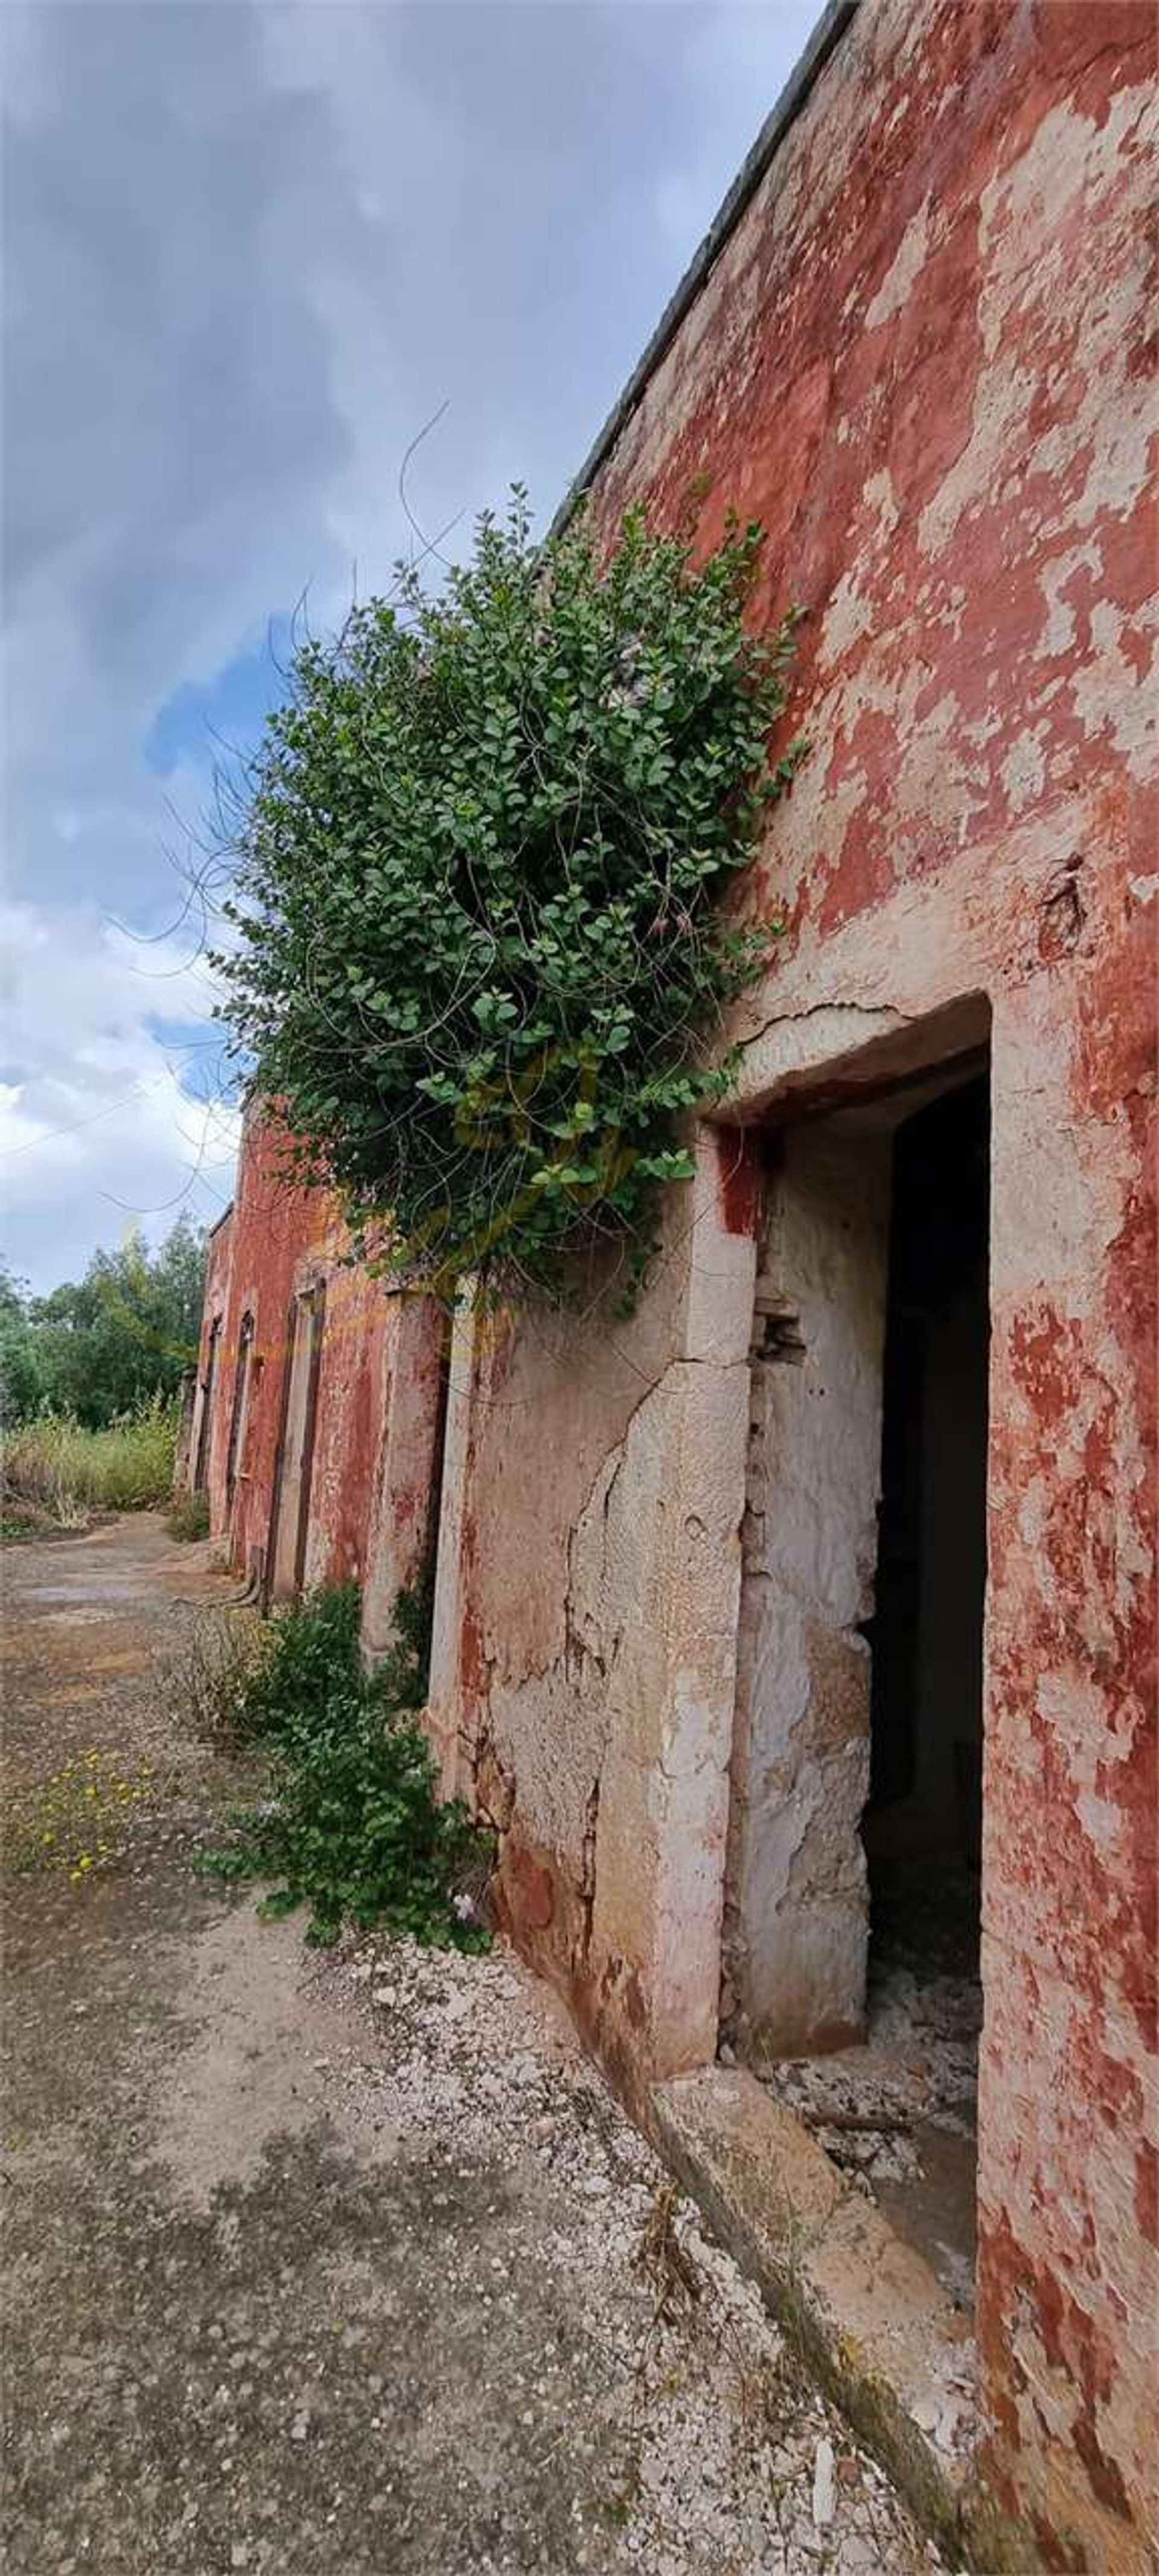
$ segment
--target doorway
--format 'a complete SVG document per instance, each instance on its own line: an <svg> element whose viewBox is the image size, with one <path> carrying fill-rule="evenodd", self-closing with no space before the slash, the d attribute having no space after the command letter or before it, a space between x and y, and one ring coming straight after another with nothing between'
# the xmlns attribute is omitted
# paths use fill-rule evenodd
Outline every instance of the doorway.
<svg viewBox="0 0 1159 2576"><path fill-rule="evenodd" d="M274 1486L268 1592L275 1601L293 1600L300 1594L304 1578L317 1412L318 1387L325 1319L325 1287L319 1283L297 1294L291 1306L288 1330L289 1349L284 1385L282 1428Z"/></svg>
<svg viewBox="0 0 1159 2576"><path fill-rule="evenodd" d="M254 1328L254 1315L248 1309L242 1318L239 1335L226 1473L227 1509L232 1510L238 1476L243 1471L253 1358Z"/></svg>
<svg viewBox="0 0 1159 2576"><path fill-rule="evenodd" d="M989 1084L980 1077L910 1115L894 1135L875 1609L867 1628L872 1658L870 1795L863 1823L870 1896L867 2020L869 2040L920 2070L920 2091L906 2105L907 2126L871 2147L877 2198L966 2304L971 2294L975 2254L977 2045L981 2024L980 1944L983 1689L989 1338Z"/></svg>
<svg viewBox="0 0 1159 2576"><path fill-rule="evenodd" d="M199 1419L193 1490L195 1494L203 1494L207 1488L209 1459L213 1427L213 1406L219 1345L223 1320L217 1315L211 1326L207 1350L205 1371L201 1383L201 1406Z"/></svg>
<svg viewBox="0 0 1159 2576"><path fill-rule="evenodd" d="M726 2043L800 2114L830 2153L869 2189L965 2306L972 2300L975 2180L974 2100L981 1999L979 1980L989 1264L989 1080L977 1056L783 1132L773 1143L757 1285L722 2004Z"/></svg>

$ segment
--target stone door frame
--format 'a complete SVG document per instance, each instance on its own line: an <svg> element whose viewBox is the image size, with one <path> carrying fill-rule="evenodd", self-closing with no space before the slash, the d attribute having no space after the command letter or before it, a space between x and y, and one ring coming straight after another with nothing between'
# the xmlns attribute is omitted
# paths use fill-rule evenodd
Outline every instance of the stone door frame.
<svg viewBox="0 0 1159 2576"><path fill-rule="evenodd" d="M991 1016L987 994L976 991L912 1017L836 1004L786 1016L744 1055L733 1096L700 1128L683 1358L716 1364L690 1373L687 1435L679 1441L679 1522L695 1522L702 1490L731 1501L737 1542L723 1585L731 1601L731 1651L716 1666L716 1688L688 1703L678 1639L670 1650L670 1702L658 1801L657 1874L650 2053L656 2073L674 2073L712 2060L718 2043L730 1834L734 1829L734 1745L742 1588L740 1533L745 1502L750 1410L736 1401L737 1362L743 1362L745 1396L757 1301L757 1256L767 1140L776 1130L876 1099L926 1077L943 1081L990 1046ZM698 1627L718 1635L723 1605L721 1576L714 1565L697 1566L695 1547L684 1570L682 1623L692 1644Z"/></svg>

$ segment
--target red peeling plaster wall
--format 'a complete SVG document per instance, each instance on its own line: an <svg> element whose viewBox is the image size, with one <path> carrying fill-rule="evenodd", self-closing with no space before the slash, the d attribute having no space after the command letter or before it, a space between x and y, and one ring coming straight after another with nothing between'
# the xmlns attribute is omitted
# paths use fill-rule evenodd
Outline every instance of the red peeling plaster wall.
<svg viewBox="0 0 1159 2576"><path fill-rule="evenodd" d="M211 1241L202 1336L202 1374L212 1321L221 1316L208 1479L212 1533L229 1541L231 1561L241 1573L258 1573L269 1564L291 1343L291 1304L302 1291L323 1284L325 1300L304 1570L305 1587L351 1579L363 1585L365 1641L370 1654L382 1654L393 1642L392 1610L399 1589L415 1583L427 1557L442 1419L441 1368L444 1320L432 1301L391 1288L349 1262L349 1238L332 1198L289 1178L283 1137L252 1107L246 1118L234 1207ZM249 1403L232 1498L226 1470L245 1315L254 1321ZM198 1418L195 1412L190 1457L195 1460Z"/></svg>
<svg viewBox="0 0 1159 2576"><path fill-rule="evenodd" d="M1154 1461L1155 764L1152 294L1155 17L1132 0L863 0L598 473L592 509L607 537L631 500L713 542L733 506L768 529L755 621L806 604L790 725L814 745L745 894L787 923L774 973L737 1015L736 1119L840 1098L862 1055L876 1063L976 1003L991 1025L993 1154L979 2333L994 2489L1033 2528L1044 2567L1139 2576L1154 2564L1156 2359ZM516 1940L558 1983L628 2092L714 2051L759 1157L730 1130L701 1143L701 1181L671 1198L652 1286L629 1324L575 1314L464 1327L452 1353L430 1721L447 1783L474 1798L498 1830L500 1906ZM251 1119L233 1221L214 1248L209 1292L227 1311L210 1469L215 1528L221 1528L236 1331L250 1304L263 1365L233 1518L235 1561L267 1542L290 1296L308 1275L329 1279L308 1574L361 1572L392 1525L383 1459L409 1495L429 1473L432 1405L401 1406L437 1372L430 1334L405 1343L385 1292L339 1267L344 1238L325 1199L281 1184L270 1138Z"/></svg>
<svg viewBox="0 0 1159 2576"><path fill-rule="evenodd" d="M979 2328L997 2491L1032 2522L1047 2566L1142 2571L1159 2535L1155 2487L1155 2015L1156 1775L1153 1672L1155 733L1154 301L1155 19L1149 8L1064 0L864 0L597 475L591 507L607 540L631 502L713 544L733 506L768 529L755 623L806 603L790 729L807 732L813 753L770 829L755 898L788 922L777 971L735 1024L747 1051L736 1098L752 1114L792 1085L832 1029L832 1056L979 993L993 1010L994 1169L985 1911L987 2005L981 2101ZM673 1863L657 1819L657 1779L623 1757L641 1727L608 1541L647 1418L653 1300L629 1330L595 1339L560 1325L554 1373L540 1328L481 1364L464 1468L459 1633L475 1641L457 1705L502 1839L504 1904L518 1938L558 1978L619 2069L687 2061L692 2007L669 1985L656 1932ZM682 1853L690 1908L720 1832L715 1810ZM655 1646L650 1694L683 1686ZM744 1165L724 1189L728 1226L747 1196ZM582 1586L595 1517L605 1554ZM508 1434L533 1419L533 1456ZM668 1506L698 1511L691 1485Z"/></svg>
<svg viewBox="0 0 1159 2576"><path fill-rule="evenodd" d="M333 1203L326 1195L288 1180L283 1142L255 1109L247 1117L234 1204L225 1245L212 1264L205 1312L217 1306L224 1316L216 1384L209 1484L212 1530L229 1536L232 1563L249 1571L252 1551L268 1552L290 1341L291 1306L296 1292L318 1280L326 1282L326 1297L306 1562L307 1583L363 1577L376 1460L381 1438L389 1302L381 1285L343 1263L348 1241ZM228 1448L243 1316L254 1316L251 1392L232 1508L227 1491Z"/></svg>

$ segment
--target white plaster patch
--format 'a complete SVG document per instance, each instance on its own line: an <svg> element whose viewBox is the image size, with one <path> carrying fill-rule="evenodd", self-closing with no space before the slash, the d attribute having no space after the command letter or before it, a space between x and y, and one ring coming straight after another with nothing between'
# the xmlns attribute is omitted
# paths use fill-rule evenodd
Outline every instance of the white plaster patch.
<svg viewBox="0 0 1159 2576"><path fill-rule="evenodd" d="M1110 600L1099 601L1091 615L1092 657L1076 671L1070 683L1071 702L1088 738L1107 732L1133 774L1147 776L1156 735L1155 654L1144 680L1120 647L1125 619ZM1159 603L1154 601L1136 622L1154 628Z"/></svg>
<svg viewBox="0 0 1159 2576"><path fill-rule="evenodd" d="M1095 1798L1098 1772L1106 1763L1125 1760L1131 1752L1130 1738L1114 1733L1109 1727L1105 1695L1096 1684L1073 1671L1042 1674L1036 1688L1035 1703L1066 1763L1069 1780L1076 1797Z"/></svg>
<svg viewBox="0 0 1159 2576"><path fill-rule="evenodd" d="M913 819L923 834L930 830L956 834L960 844L966 840L972 816L986 805L986 780L984 769L971 769L952 742L960 714L958 700L948 693L925 716L919 729L912 732L898 770L895 791L898 812Z"/></svg>
<svg viewBox="0 0 1159 2576"><path fill-rule="evenodd" d="M1147 170L1125 158L1123 142L1156 112L1149 85L1117 94L1101 124L1062 104L1045 116L1020 159L992 180L980 197L981 269L977 320L987 363L977 385L970 439L920 517L917 538L924 554L936 556L948 545L963 514L985 507L1010 471L1015 495L1033 477L1060 483L1077 457L1090 456L1084 489L1077 506L1067 506L1066 526L1091 526L1105 508L1126 517L1146 487L1155 410L1152 387L1127 377L1126 354L1147 293L1144 274L1149 197ZM1042 353L1020 366L1016 352L1049 327L1065 287L1065 303L1081 327L1078 361L1085 382L1075 415L1055 423L1031 446L1024 426L1042 382ZM1052 284L1048 266L1051 240L1077 193L1083 195L1085 223L1080 246ZM1097 226L1092 218L1101 201L1118 189L1122 208Z"/></svg>
<svg viewBox="0 0 1159 2576"><path fill-rule="evenodd" d="M1001 765L1001 774L1011 808L1016 814L1041 795L1045 780L1045 760L1039 736L1044 727L1019 733L1012 743Z"/></svg>
<svg viewBox="0 0 1159 2576"><path fill-rule="evenodd" d="M1076 614L1065 595L1078 570L1086 568L1097 581L1103 571L1101 551L1096 539L1087 539L1082 544L1065 550L1044 566L1038 580L1046 603L1046 619L1035 649L1035 660L1057 657L1070 649L1076 634Z"/></svg>
<svg viewBox="0 0 1159 2576"><path fill-rule="evenodd" d="M1075 1800L1075 1810L1089 1840L1104 1859L1108 1859L1116 1849L1121 1839L1122 1819L1120 1811L1107 1801L1083 1792Z"/></svg>
<svg viewBox="0 0 1159 2576"><path fill-rule="evenodd" d="M953 537L963 513L981 507L996 480L1003 451L1028 414L1038 386L1035 370L1009 362L1006 366L990 365L978 379L970 440L918 518L918 544L923 555L940 556Z"/></svg>
<svg viewBox="0 0 1159 2576"><path fill-rule="evenodd" d="M881 285L866 310L865 327L870 330L881 326L903 308L929 255L934 239L930 219L930 199L927 195L917 213L906 227L891 265Z"/></svg>
<svg viewBox="0 0 1159 2576"><path fill-rule="evenodd" d="M862 518L869 523L852 567L841 576L833 591L823 621L817 648L818 669L827 670L842 659L864 634L870 633L880 613L878 599L867 595L862 577L867 572L880 593L880 579L874 559L884 552L901 519L889 469L883 469L866 479L862 497Z"/></svg>

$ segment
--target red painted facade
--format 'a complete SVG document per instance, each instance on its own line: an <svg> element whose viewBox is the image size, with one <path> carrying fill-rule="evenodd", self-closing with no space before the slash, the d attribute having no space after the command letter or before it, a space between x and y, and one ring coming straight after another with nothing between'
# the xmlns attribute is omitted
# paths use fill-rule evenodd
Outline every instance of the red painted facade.
<svg viewBox="0 0 1159 2576"><path fill-rule="evenodd" d="M798 1094L813 1109L859 1081L858 1064L984 999L992 1032L993 1154L979 2331L993 2489L1030 2526L1044 2567L1142 2575L1159 2536L1154 2488L1156 1843L1154 1588L1155 692L1146 692L1155 621L1153 311L1147 220L1154 166L1154 15L1131 0L863 0L599 468L592 505L605 532L636 499L714 542L732 506L768 529L756 619L806 603L791 724L814 744L749 892L788 922L777 969L735 1027L747 1053L733 1111L742 1130ZM650 1439L668 1478L692 1473L705 1360L733 1328L703 1323L678 1218L643 1310L616 1338L567 1321L465 1337L452 1358L431 1723L447 1772L499 1829L501 1908L517 1940L560 1985L626 2087L712 2053L724 1826L707 1793L732 1671L725 1648L690 1681L671 1598L716 1603L691 1524L696 1509L720 1558L739 1517L722 1486L718 1526L689 1486L677 1572L658 1574ZM205 1316L223 1318L208 1468L215 1529L230 1527L236 1563L269 1546L291 1298L315 1275L329 1281L306 1565L311 1580L370 1570L396 1508L415 1562L435 1458L438 1328L379 1285L343 1268L335 1208L279 1180L272 1138L250 1121L233 1217L215 1234ZM761 1155L733 1125L714 1142L703 1223L723 1282L758 1222ZM233 1498L225 1483L236 1350L247 1311L261 1364ZM705 1731L687 1765L655 1749L655 1709L695 1707ZM735 1590L700 1618L701 1635L725 1638ZM717 1413L703 1454L706 1491L725 1435Z"/></svg>
<svg viewBox="0 0 1159 2576"><path fill-rule="evenodd" d="M374 1474L382 1433L383 1351L389 1308L383 1290L360 1272L342 1267L345 1240L338 1211L326 1195L287 1180L284 1142L253 1109L247 1117L235 1202L212 1237L199 1370L199 1402L203 1396L210 1336L219 1324L207 1473L212 1527L230 1532L233 1562L246 1571L256 1550L265 1569L282 1431L295 1296L322 1278L328 1289L324 1335L324 1395L318 1405L307 1564L310 1581L360 1580L364 1572ZM252 1319L249 1395L233 1493L226 1488L245 1319ZM197 1452L200 1424L195 1410L192 1449Z"/></svg>

